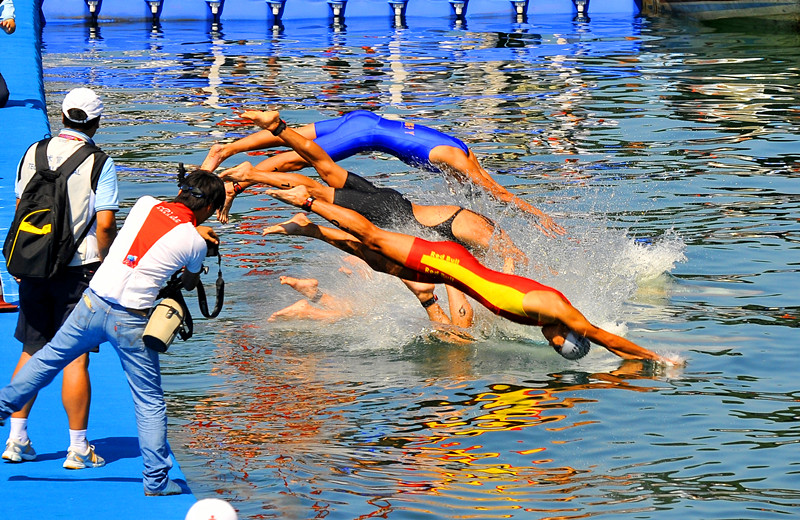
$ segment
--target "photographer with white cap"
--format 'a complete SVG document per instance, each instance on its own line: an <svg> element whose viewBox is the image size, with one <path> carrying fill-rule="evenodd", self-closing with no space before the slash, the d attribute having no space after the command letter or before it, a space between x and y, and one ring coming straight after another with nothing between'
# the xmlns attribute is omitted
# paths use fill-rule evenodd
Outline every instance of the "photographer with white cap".
<svg viewBox="0 0 800 520"><path fill-rule="evenodd" d="M104 105L95 92L87 88L75 88L66 95L62 104L62 120L64 127L56 136L35 143L28 148L18 167L15 187L18 214L25 212L32 195L53 170L62 169L63 184L54 184L53 193L67 194L42 201L41 206L51 205L53 223L39 226L44 230L62 227L72 232L71 242L62 255L63 261L55 273L44 276L35 273L19 274L12 272L9 254L5 255L11 273L18 277L20 309L15 336L22 344L22 354L14 371L14 375L52 338L74 308L109 249L117 233L115 214L119 210L117 175L114 162L96 146L92 139L99 127ZM86 436L91 396L91 388L88 369L89 358L88 353L76 359L63 370L62 400L68 418L70 443L64 468L79 469L104 466L105 462L88 442ZM10 432L2 458L10 462L32 461L37 457L27 432L28 418L34 399L12 415ZM14 237L14 255L21 255L23 264L33 264L40 257L34 249L28 254L18 232ZM58 211L62 197L69 201L69 210Z"/></svg>

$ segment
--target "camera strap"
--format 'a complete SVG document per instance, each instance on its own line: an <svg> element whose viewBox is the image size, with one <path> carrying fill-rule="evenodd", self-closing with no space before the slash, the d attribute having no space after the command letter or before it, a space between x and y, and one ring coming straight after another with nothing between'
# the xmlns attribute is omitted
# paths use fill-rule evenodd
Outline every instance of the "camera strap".
<svg viewBox="0 0 800 520"><path fill-rule="evenodd" d="M198 298L198 305L200 310L204 317L209 318L216 318L220 313L222 308L224 297L224 282L221 269L221 255L217 255L218 263L218 273L216 281L216 286L215 305L213 311L209 313L206 293L202 283L200 281L197 286Z"/></svg>

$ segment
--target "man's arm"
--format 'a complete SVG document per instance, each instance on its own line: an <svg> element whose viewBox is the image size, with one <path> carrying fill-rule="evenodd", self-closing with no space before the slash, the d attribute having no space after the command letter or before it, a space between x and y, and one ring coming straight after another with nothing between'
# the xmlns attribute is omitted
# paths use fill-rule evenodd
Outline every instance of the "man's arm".
<svg viewBox="0 0 800 520"><path fill-rule="evenodd" d="M97 224L96 231L96 235L100 260L104 260L117 233L117 229L115 216L115 212L110 210L103 210L96 213Z"/></svg>
<svg viewBox="0 0 800 520"><path fill-rule="evenodd" d="M198 285L203 270L202 267L196 273L185 268L182 273L181 280L183 288L187 290L193 290ZM208 243L213 244L219 244L219 237L213 229L207 226L200 225L195 228L200 236Z"/></svg>

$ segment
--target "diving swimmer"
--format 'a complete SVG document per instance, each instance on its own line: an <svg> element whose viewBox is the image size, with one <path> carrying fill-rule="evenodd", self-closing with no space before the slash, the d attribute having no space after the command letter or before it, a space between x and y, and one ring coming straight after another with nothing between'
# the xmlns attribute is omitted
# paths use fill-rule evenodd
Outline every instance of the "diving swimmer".
<svg viewBox="0 0 800 520"><path fill-rule="evenodd" d="M616 355L626 359L641 359L668 362L666 359L626 339L593 325L559 291L528 278L500 272L485 267L461 245L448 241L434 242L408 235L380 229L356 212L311 196L305 186L301 185L290 189L268 190L269 195L307 211L316 213L356 239L343 244L346 251L361 257L374 268L413 281L452 285L474 298L491 311L514 322L541 327L545 337L557 351L588 340L600 345ZM277 117L266 129L286 140L292 140L296 133ZM312 141L307 141L307 148L319 147ZM378 261L370 261L376 257L383 257L383 265Z"/></svg>
<svg viewBox="0 0 800 520"><path fill-rule="evenodd" d="M220 176L225 180L237 182L257 182L284 189L303 184L314 197L357 211L379 227L411 226L414 233L432 233L446 240L456 241L481 255L491 250L496 257L504 259L504 271L513 273L515 262L527 263L527 258L506 233L485 216L459 206L445 205L421 205L412 203L394 189L377 187L364 178L341 167L322 148L303 136L299 131L283 133L279 138L308 164L312 165L323 180L327 183L327 187L308 177L295 173L269 173L253 169L248 162L222 172ZM268 125L279 118L278 112L247 111L242 114L243 118L250 119L261 125Z"/></svg>
<svg viewBox="0 0 800 520"><path fill-rule="evenodd" d="M298 128L297 132L307 139L313 140L335 161L366 151L380 151L393 155L409 165L421 167L429 171L447 173L462 182L469 181L482 188L498 201L515 204L520 209L535 216L541 229L547 234L564 234L564 229L553 221L551 217L522 199L511 193L499 184L482 168L473 152L460 140L426 126L404 121L387 119L368 111L357 110L338 118L318 122ZM269 120L253 116L254 112L245 112L242 117L265 129L233 142L213 145L200 168L212 171L224 160L238 153L284 145L283 141L275 136L264 126ZM247 169L254 169L259 172L287 172L299 170L311 164L296 151L278 154L263 161L254 167L245 162ZM229 186L227 203L218 217L225 222L234 196L255 182L246 181L236 186Z"/></svg>

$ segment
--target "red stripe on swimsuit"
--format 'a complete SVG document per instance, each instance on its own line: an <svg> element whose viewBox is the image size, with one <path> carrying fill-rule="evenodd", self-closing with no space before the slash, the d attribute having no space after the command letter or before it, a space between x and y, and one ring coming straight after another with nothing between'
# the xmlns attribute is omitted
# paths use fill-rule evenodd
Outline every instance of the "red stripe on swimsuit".
<svg viewBox="0 0 800 520"><path fill-rule="evenodd" d="M549 291L555 293L568 302L567 298L557 290L528 278L492 270L484 266L462 246L453 242L431 242L416 237L405 265L428 277L438 278L441 282L454 286L477 300L489 310L512 321L528 325L541 325L537 320L528 316L523 310L522 303L524 296L530 291Z"/></svg>

